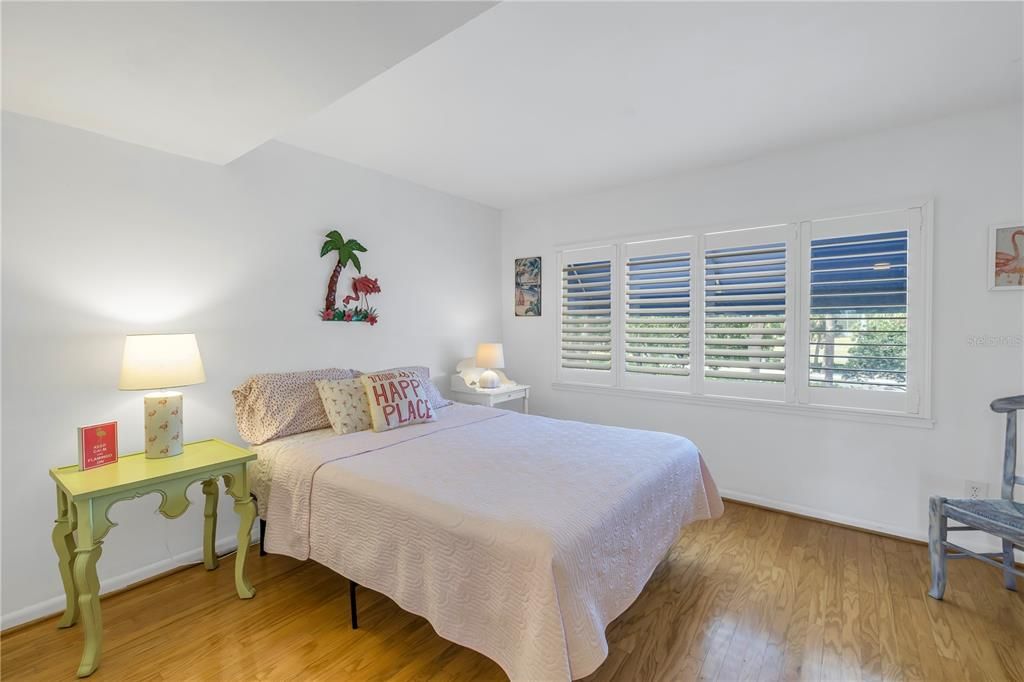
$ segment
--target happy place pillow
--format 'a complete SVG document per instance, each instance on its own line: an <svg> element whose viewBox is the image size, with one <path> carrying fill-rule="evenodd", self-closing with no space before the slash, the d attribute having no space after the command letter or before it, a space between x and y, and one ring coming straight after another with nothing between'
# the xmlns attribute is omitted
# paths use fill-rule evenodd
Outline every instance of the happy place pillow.
<svg viewBox="0 0 1024 682"><path fill-rule="evenodd" d="M315 383L332 428L338 434L342 435L371 429L372 425L366 391L360 378L336 380L316 380Z"/></svg>
<svg viewBox="0 0 1024 682"><path fill-rule="evenodd" d="M425 390L426 396L432 407L436 409L452 405L453 402L444 398L438 389L430 379L430 371L428 367L422 366L405 366L379 370L373 373L379 374L389 372L410 372L419 376L422 386Z"/></svg>
<svg viewBox="0 0 1024 682"><path fill-rule="evenodd" d="M436 416L424 386L424 380L417 373L407 370L390 370L366 375L360 377L364 387L374 432L380 432L403 426L436 420Z"/></svg>

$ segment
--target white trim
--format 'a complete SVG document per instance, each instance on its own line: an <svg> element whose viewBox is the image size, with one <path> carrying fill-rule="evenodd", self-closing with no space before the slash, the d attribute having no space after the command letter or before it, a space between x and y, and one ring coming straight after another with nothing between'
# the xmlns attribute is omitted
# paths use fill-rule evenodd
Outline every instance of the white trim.
<svg viewBox="0 0 1024 682"><path fill-rule="evenodd" d="M922 206L929 204L933 201L932 197L927 195L905 196L893 201L881 201L867 204L841 207L837 210L815 211L805 211L765 216L761 218L740 218L730 221L683 226L652 227L624 232L617 232L599 239L587 240L574 240L554 243L551 247L555 253L588 247L628 242L649 241L689 235L702 236L713 233L735 231L845 217L881 213Z"/></svg>
<svg viewBox="0 0 1024 682"><path fill-rule="evenodd" d="M101 581L100 595L123 589L181 566L203 563L203 549L199 547ZM62 594L0 616L0 631L37 619L58 615L64 611L66 599ZM233 535L220 539L215 543L216 551L219 556L235 551L237 547L237 540Z"/></svg>
<svg viewBox="0 0 1024 682"><path fill-rule="evenodd" d="M798 280L795 291L798 298L797 306L799 313L795 318L796 334L796 343L794 352L789 355L795 359L800 358L806 367L807 362L806 353L800 351L809 349L810 343L810 334L808 321L804 313L804 301L809 299L810 276L803 276L804 268L797 266ZM797 231L796 246L797 250L795 262L802 265L810 252L811 228L813 221L808 220L797 223ZM809 383L805 378L801 378L791 382L795 385L792 397L794 404L801 405L810 405ZM800 373L803 377L807 376L807 371L805 367Z"/></svg>
<svg viewBox="0 0 1024 682"><path fill-rule="evenodd" d="M704 335L705 331L704 316L705 312L704 299L705 267L704 255L706 237L702 234L695 237L695 254L691 264L691 336L690 340L691 358L691 378L690 387L692 395L699 396L705 394L704 360L705 344Z"/></svg>
<svg viewBox="0 0 1024 682"><path fill-rule="evenodd" d="M724 499L750 503L757 506L795 514L821 520L877 532L917 541L927 541L927 534L913 529L875 522L824 511L800 505L784 502L734 490L720 489L720 494Z"/></svg>
<svg viewBox="0 0 1024 682"><path fill-rule="evenodd" d="M922 543L927 543L927 530L916 530L833 513L728 489L719 489L722 499L751 504L756 506L781 512L786 512L826 522L830 522ZM971 540L968 544L980 551L1000 551L1001 547L998 538L982 531L973 531L984 535ZM1021 550L1016 550L1016 556L1019 561L1024 554Z"/></svg>
<svg viewBox="0 0 1024 682"><path fill-rule="evenodd" d="M799 416L804 416L925 429L933 429L935 423L933 419L904 413L820 405L800 405L780 401L728 396L702 395L645 389L614 387L559 381L551 384L554 390L590 393L597 395L657 400L680 403L760 411Z"/></svg>

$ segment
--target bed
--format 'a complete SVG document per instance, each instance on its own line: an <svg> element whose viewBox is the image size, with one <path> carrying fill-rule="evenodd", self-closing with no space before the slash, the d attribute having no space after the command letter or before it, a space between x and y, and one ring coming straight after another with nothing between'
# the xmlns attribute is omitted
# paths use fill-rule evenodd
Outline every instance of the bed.
<svg viewBox="0 0 1024 682"><path fill-rule="evenodd" d="M259 457L251 472L262 516L267 521L266 550L303 560L313 559L355 582L389 596L404 609L426 618L441 636L482 653L497 662L512 680L569 680L592 673L608 655L605 627L631 604L688 523L721 515L722 501L696 446L680 436L530 416L480 406L456 405L439 410L437 421L381 432L365 431L338 436L328 429L283 437L253 448Z"/></svg>

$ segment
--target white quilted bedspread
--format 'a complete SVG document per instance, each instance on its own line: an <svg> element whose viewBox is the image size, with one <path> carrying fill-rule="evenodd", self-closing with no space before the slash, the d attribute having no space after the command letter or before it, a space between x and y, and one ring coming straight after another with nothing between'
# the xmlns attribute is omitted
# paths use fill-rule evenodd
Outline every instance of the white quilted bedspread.
<svg viewBox="0 0 1024 682"><path fill-rule="evenodd" d="M674 435L556 420L473 406L457 405L440 411L440 420L381 433L367 432L261 446L261 454L272 458L273 477L267 507L267 550L317 562L396 601L402 608L425 617L441 636L492 657L513 680L565 680L592 673L608 655L605 627L634 601L685 525L721 514L722 502L696 447L687 439Z"/></svg>

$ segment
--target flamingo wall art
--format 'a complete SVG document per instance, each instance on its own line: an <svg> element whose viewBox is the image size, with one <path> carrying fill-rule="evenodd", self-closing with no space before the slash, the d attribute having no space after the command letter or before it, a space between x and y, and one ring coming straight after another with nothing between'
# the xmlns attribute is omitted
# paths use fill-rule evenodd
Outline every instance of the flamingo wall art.
<svg viewBox="0 0 1024 682"><path fill-rule="evenodd" d="M990 233L990 269L989 288L1002 290L1011 289L1024 289L1024 225L1009 225L992 226Z"/></svg>
<svg viewBox="0 0 1024 682"><path fill-rule="evenodd" d="M332 230L325 235L326 240L322 246L321 258L333 252L337 253L337 261L329 279L324 307L319 314L322 321L366 322L372 326L378 322L378 311L367 303L368 296L382 292L377 279L361 274L361 263L357 253L364 253L368 250L355 239L346 239L336 230ZM341 274L350 263L360 275L352 278L351 288L352 294L344 296L341 306L337 306L337 289Z"/></svg>

